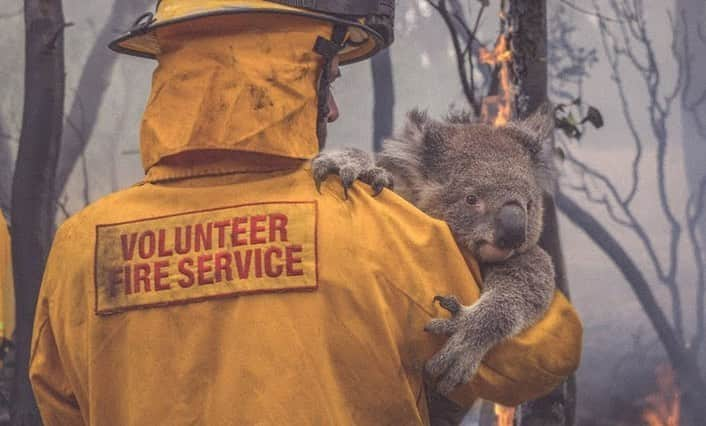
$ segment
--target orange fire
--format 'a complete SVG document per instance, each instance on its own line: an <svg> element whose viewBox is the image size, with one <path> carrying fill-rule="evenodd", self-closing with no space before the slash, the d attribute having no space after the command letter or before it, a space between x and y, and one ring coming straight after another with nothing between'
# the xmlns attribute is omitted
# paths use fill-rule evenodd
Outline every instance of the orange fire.
<svg viewBox="0 0 706 426"><path fill-rule="evenodd" d="M646 407L642 412L642 419L649 426L679 426L680 422L680 392L675 380L675 376L672 367L668 364L661 364L656 368L657 384L657 391L645 397L643 401Z"/></svg>
<svg viewBox="0 0 706 426"><path fill-rule="evenodd" d="M493 67L500 67L499 72L500 93L498 95L488 96L483 100L482 107L482 119L487 122L493 122L494 126L500 126L506 124L512 116L512 100L513 96L511 87L510 74L510 67L512 60L512 53L508 45L508 40L506 35L500 35L497 40L492 52L482 47L480 48L479 57L481 63L487 64ZM497 113L494 119L491 118L490 105L497 107Z"/></svg>
<svg viewBox="0 0 706 426"><path fill-rule="evenodd" d="M495 404L494 411L496 416L497 426L513 426L514 422L515 412L516 409L513 407L509 407L503 406L499 404Z"/></svg>

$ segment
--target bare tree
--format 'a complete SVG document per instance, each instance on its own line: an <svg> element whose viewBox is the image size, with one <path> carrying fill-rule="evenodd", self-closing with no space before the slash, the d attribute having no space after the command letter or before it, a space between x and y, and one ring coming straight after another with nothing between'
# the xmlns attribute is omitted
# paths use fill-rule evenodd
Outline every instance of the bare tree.
<svg viewBox="0 0 706 426"><path fill-rule="evenodd" d="M154 2L150 0L113 1L113 6L105 25L96 36L96 40L89 53L88 58L81 74L73 101L66 117L66 125L71 131L64 132L59 164L55 181L55 194L57 198L61 196L72 172L81 159L96 126L101 106L110 83L114 67L119 56L107 48L110 41L118 34L126 30L134 18L145 10ZM52 211L58 210L55 205Z"/></svg>
<svg viewBox="0 0 706 426"><path fill-rule="evenodd" d="M558 196L560 209L604 251L622 272L654 327L677 374L682 390L684 424L696 424L706 418L706 385L697 361L705 340L704 303L706 265L701 241L695 228L703 216L706 178L703 174L691 192L682 210L670 196L667 183L667 156L676 138L669 134L667 123L693 83L690 71L694 57L689 54L688 22L681 12L676 19L668 15L673 33L671 48L677 71L675 81L668 81L666 72L660 69L657 54L647 23L642 0L617 1L609 0L611 20L600 18L605 16L594 1L599 24L600 40L634 150L627 189L622 190L616 181L580 155L580 147L565 138L560 138L568 178L563 180L562 189L568 192ZM669 231L658 236L669 243L666 258L656 249L655 236L637 214L635 199L646 181L640 172L649 165L658 180L653 203L664 218ZM629 238L637 238L655 271L656 282L650 284L638 267L639 263L626 247L623 236L620 241L605 228L610 225L621 227L628 231ZM690 337L685 336L683 292L687 285L695 285L696 332ZM633 81L637 78L644 86L648 101L646 105L636 105L626 91L626 75ZM684 256L689 256L697 269L694 281L683 282L677 278ZM671 321L654 296L654 288L659 285L667 290L671 304ZM568 197L570 193L601 209L603 216L594 216ZM636 117L645 107L649 126L646 132L637 126ZM581 73L572 83L576 92L581 93L583 79ZM570 47L564 57L586 58ZM645 155L647 149L655 149L655 158ZM706 100L704 96L693 101L697 107ZM687 233L686 245L681 244L685 229Z"/></svg>
<svg viewBox="0 0 706 426"><path fill-rule="evenodd" d="M546 0L510 0L507 13L508 25L508 33L512 54L512 75L514 90L514 107L518 118L526 117L547 102L548 84L547 53L547 11ZM533 401L529 401L521 406L517 414L517 424L525 426L573 425L575 421L576 393L575 377L571 376L569 380L544 397ZM568 297L569 293L568 282L561 243L556 209L552 195L545 194L544 228L539 243L551 256L555 267L557 287Z"/></svg>
<svg viewBox="0 0 706 426"><path fill-rule="evenodd" d="M385 49L372 58L371 63L371 67L373 82L374 97L373 118L374 125L373 138L373 149L376 153L381 150L384 138L391 136L394 128L394 112L395 96L391 57L389 49Z"/></svg>
<svg viewBox="0 0 706 426"><path fill-rule="evenodd" d="M689 187L692 192L698 189L703 171L703 160L706 156L706 100L706 75L703 71L706 67L706 23L703 19L706 15L706 2L699 0L677 0L677 8L683 11L685 23L683 43L681 47L683 57L689 60L684 69L686 77L685 82L690 87L685 87L681 94L681 106L682 136L685 170ZM696 227L702 241L706 241L706 218L702 218L701 223Z"/></svg>
<svg viewBox="0 0 706 426"><path fill-rule="evenodd" d="M51 243L54 227L54 217L50 214L54 209L54 180L62 134L64 93L64 31L65 25L61 1L25 0L25 73L24 108L20 141L12 188L12 242L17 316L16 327L16 373L13 391L12 423L16 425L37 425L41 423L29 382L28 369L31 335L36 301L46 259Z"/></svg>

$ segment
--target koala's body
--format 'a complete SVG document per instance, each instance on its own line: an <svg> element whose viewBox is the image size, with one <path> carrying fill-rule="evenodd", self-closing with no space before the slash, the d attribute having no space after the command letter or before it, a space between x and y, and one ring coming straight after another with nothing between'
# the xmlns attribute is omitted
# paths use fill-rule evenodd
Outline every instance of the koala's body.
<svg viewBox="0 0 706 426"><path fill-rule="evenodd" d="M426 327L427 332L449 336L447 343L426 365L426 373L440 393L447 394L455 387L470 380L487 351L503 340L519 333L542 317L553 298L555 280L553 264L548 254L537 245L542 230L543 194L552 184L551 149L545 144L554 122L549 114L539 113L528 119L497 128L450 118L443 122L429 119L425 113L412 111L405 129L400 136L385 141L382 151L375 162L366 152L354 149L322 154L314 160L312 167L317 184L329 174L340 174L346 189L357 179L370 183L377 193L392 180L396 192L426 213L448 223L462 251L478 260L484 277L481 298L471 306L462 306L454 296L437 297L441 305L452 313L451 319L434 319Z"/></svg>

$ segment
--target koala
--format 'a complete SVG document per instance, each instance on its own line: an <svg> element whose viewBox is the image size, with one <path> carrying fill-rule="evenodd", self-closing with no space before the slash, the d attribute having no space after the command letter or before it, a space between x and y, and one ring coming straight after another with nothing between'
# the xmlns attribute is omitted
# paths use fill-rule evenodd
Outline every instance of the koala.
<svg viewBox="0 0 706 426"><path fill-rule="evenodd" d="M440 394L447 395L458 385L468 382L476 372L485 354L496 344L519 333L540 319L553 299L555 276L551 258L538 244L543 224L543 193L553 189L552 150L547 139L553 128L553 118L546 107L525 121L514 121L500 128L473 122L456 115L441 121L430 119L426 113L415 109L408 114L408 121L400 136L386 140L376 162L364 151L352 149L320 154L312 163L312 170L317 186L331 174L340 174L346 192L357 178L371 185L376 194L394 184L394 191L429 215L447 222L462 252L478 260L484 279L480 299L470 306L463 306L454 295L436 296L434 300L451 313L450 319L434 319L425 326L426 332L449 337L444 346L425 366L427 379Z"/></svg>

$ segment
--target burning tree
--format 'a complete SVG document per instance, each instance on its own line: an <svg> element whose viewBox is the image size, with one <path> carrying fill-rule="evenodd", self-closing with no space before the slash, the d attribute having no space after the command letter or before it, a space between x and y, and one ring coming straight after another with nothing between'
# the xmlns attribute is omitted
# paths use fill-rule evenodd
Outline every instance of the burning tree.
<svg viewBox="0 0 706 426"><path fill-rule="evenodd" d="M477 2L454 0L426 0L443 19L451 37L460 79L464 93L469 105L472 118L498 126L506 123L509 119L526 117L547 101L547 75L546 0L501 0L499 6L498 32L493 44L485 43L478 38L478 29L485 13L491 5L489 0L479 0L473 17L473 5ZM575 385L572 377L568 382L544 398L526 403L517 410L496 407L497 420L510 425L516 422L523 425L556 425L573 424L575 407ZM568 296L568 287L560 241L554 200L550 194L545 194L545 204L544 231L539 244L551 255L555 266L557 286Z"/></svg>
<svg viewBox="0 0 706 426"><path fill-rule="evenodd" d="M646 18L643 0L616 1L608 0L609 10L605 15L595 1L593 15L597 19L601 46L611 72L614 88L634 148L628 185L613 178L596 163L581 155L581 146L574 141L582 135L581 125L577 126L572 138L558 137L565 161L562 190L557 197L558 205L571 221L581 228L613 261L625 277L654 327L676 373L681 394L676 400L682 404L682 423L696 424L706 418L706 384L698 360L704 346L706 265L697 227L702 220L706 195L706 176L702 176L687 198L686 205L680 206L669 193L667 182L669 152L675 148L674 136L669 133L668 122L682 100L685 112L695 111L706 102L706 89L693 87L693 40L689 38L689 25L684 12L666 16L672 29L671 52L676 70L676 78L668 82L668 73L661 69ZM563 58L564 62L557 61L553 73L561 82L556 93L565 99L581 95L587 70L596 59L594 51L574 46L567 25L558 25L556 56ZM658 180L653 203L666 222L668 233L655 235L639 216L634 200L645 186L644 169L653 170ZM647 132L637 127L636 118L644 106L637 106L626 90L627 75L643 84L648 100L646 110L649 127ZM638 266L637 254L626 249L626 238L634 238L639 242L654 269L655 281L650 283ZM685 330L683 293L692 284L696 290L694 301L696 332L688 338ZM653 397L650 408L646 410L642 420L655 425L674 423L673 409L661 408ZM678 279L684 256L690 256L697 273L693 282L683 282ZM671 320L657 301L654 292L659 285L668 291L671 307ZM619 240L606 228L616 226L629 231ZM661 256L657 246L657 239L666 239L668 243L667 256ZM602 211L596 216L583 209L575 198L594 207L591 211ZM572 102L580 115L584 112L580 101ZM701 42L706 42L706 33L701 27L698 31ZM661 390L668 388L664 379L658 378ZM686 244L682 243L685 230Z"/></svg>
<svg viewBox="0 0 706 426"><path fill-rule="evenodd" d="M609 256L622 272L651 321L674 367L681 388L682 420L687 423L706 418L706 386L697 360L704 343L705 278L706 267L697 227L704 215L706 192L706 178L702 178L692 191L680 218L667 190L666 175L669 136L667 122L681 98L685 110L691 114L706 102L706 90L689 97L689 91L694 91L693 53L685 17L674 19L670 16L673 31L672 52L678 68L678 78L669 86L659 68L653 41L649 35L642 0L609 1L611 12L604 14L596 4L593 11L563 0L566 6L598 19L602 47L611 69L617 95L635 147L630 188L624 191L595 165L581 159L578 145L570 141L582 137L587 120L600 127L602 120L597 110L581 103L583 77L597 60L597 52L591 49L575 48L571 40L571 28L566 26L553 36L557 52L547 52L545 34L545 2L501 0L498 37L490 48L476 37L479 23L490 2L479 0L474 19L467 16L473 2L463 3L458 0L426 0L443 18L451 36L462 86L474 117L498 125L513 116L522 116L532 110L545 99L547 83L546 58L553 64L552 77L565 82L553 93L566 103L564 111L556 111L559 136L558 141L566 168L571 170L573 179L564 178L555 198L559 209L580 228ZM657 152L653 166L658 180L656 201L669 226L669 254L666 262L659 256L654 239L635 213L633 202L640 187L640 170L649 160L644 151L651 142ZM570 381L568 390L555 392L543 401L531 403L519 411L520 424L573 424L574 392ZM671 323L654 296L653 288L638 267L636 258L605 227L616 224L628 230L640 241L653 265L659 283L667 289L671 300ZM682 289L677 278L680 256L691 256L696 267L696 334L686 339L683 315ZM635 126L634 109L623 82L627 72L640 78L649 97L647 112L650 125L650 136L642 135ZM549 208L545 223L547 227L543 243L553 255L558 268L558 286L566 291L566 282L553 208ZM603 208L604 217L596 217L578 203L568 194ZM682 254L680 243L686 229L689 250ZM701 27L697 32L702 42L706 42L706 31ZM480 82L475 75L479 67L484 71ZM574 118L571 109L584 120Z"/></svg>

